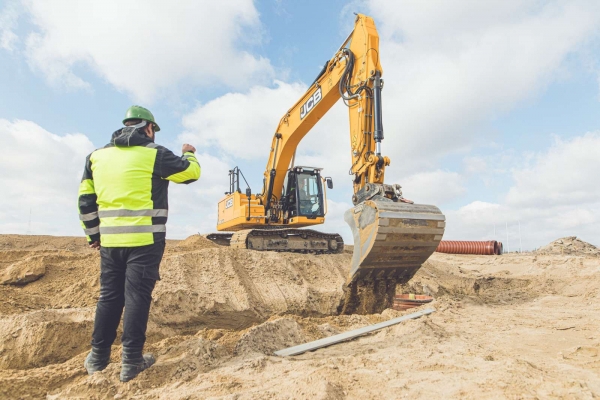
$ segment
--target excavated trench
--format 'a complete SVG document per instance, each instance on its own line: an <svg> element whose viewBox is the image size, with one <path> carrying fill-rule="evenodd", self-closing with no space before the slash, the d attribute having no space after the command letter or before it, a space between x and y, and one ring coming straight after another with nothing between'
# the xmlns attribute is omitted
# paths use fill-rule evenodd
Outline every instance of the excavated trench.
<svg viewBox="0 0 600 400"><path fill-rule="evenodd" d="M446 266L441 266L439 262L430 261L426 263L410 282L397 288L398 292L432 295L436 298L447 298L484 305L517 304L530 301L540 296L540 287L538 282L523 278L500 277L492 275L470 274L461 273L457 270L453 271ZM548 293L547 287L544 293Z"/></svg>

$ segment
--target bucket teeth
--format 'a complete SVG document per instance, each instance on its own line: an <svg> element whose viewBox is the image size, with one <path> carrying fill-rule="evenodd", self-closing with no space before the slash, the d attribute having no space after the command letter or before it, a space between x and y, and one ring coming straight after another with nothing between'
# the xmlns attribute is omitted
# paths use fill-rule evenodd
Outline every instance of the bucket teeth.
<svg viewBox="0 0 600 400"><path fill-rule="evenodd" d="M445 228L445 217L436 206L377 200L368 200L346 211L344 218L351 228L354 240L354 250L348 284L358 280L394 279L401 284L409 281L421 266L435 250L442 238Z"/></svg>

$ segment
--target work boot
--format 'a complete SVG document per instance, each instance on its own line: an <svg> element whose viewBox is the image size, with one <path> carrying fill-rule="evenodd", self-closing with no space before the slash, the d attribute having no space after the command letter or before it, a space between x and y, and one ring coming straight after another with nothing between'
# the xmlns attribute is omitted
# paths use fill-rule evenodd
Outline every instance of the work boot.
<svg viewBox="0 0 600 400"><path fill-rule="evenodd" d="M88 373L89 376L96 372L104 370L108 365L110 360L111 348L104 348L92 347L91 351L87 356L84 362L84 366Z"/></svg>
<svg viewBox="0 0 600 400"><path fill-rule="evenodd" d="M124 347L123 349L122 364L120 376L120 382L127 382L136 377L140 373L154 364L156 360L152 354L144 354L142 357L142 351L141 350L134 351L131 349Z"/></svg>

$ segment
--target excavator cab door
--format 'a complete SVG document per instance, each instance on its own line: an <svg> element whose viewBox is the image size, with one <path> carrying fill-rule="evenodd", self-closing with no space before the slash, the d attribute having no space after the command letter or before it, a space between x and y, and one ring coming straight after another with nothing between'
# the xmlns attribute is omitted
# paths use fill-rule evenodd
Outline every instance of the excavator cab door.
<svg viewBox="0 0 600 400"><path fill-rule="evenodd" d="M322 180L320 176L320 170L316 168L302 167L294 167L288 171L288 175L286 181L285 193L284 212L287 212L288 218L299 216L305 217L309 219L315 219L318 217L324 217L324 200L322 184Z"/></svg>

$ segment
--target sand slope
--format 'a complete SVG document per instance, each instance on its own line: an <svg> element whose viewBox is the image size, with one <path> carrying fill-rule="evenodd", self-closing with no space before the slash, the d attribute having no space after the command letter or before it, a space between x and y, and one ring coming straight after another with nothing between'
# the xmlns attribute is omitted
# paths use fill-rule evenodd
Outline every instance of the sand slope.
<svg viewBox="0 0 600 400"><path fill-rule="evenodd" d="M198 235L180 243L170 242L161 269L161 279L155 291L148 334L148 349L158 356L157 364L126 385L118 382L120 346L114 345L111 365L104 371L87 377L82 365L88 346L98 290L99 257L79 238L0 236L0 272L15 263L42 262L47 267L45 276L24 286L0 285L0 398L131 398L194 399L213 398L260 399L483 398L592 398L600 396L600 259L589 251L560 254L537 253L484 256L434 254L410 283L397 291L432 294L437 312L353 341L290 358L273 357L271 351L409 313L390 310L370 315L336 315L351 254L317 256L247 251L216 247Z"/></svg>

